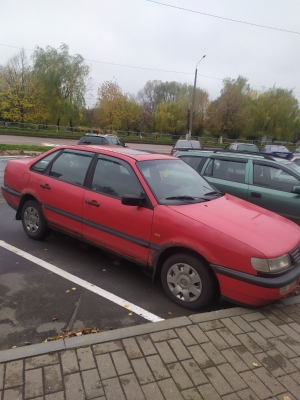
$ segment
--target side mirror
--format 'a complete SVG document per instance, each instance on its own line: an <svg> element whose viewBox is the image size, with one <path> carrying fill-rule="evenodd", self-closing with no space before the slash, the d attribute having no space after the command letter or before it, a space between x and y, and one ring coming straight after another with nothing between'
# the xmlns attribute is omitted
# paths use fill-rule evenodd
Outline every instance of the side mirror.
<svg viewBox="0 0 300 400"><path fill-rule="evenodd" d="M126 194L122 197L121 202L123 205L132 206L141 206L144 200L144 197L142 197L135 195Z"/></svg>
<svg viewBox="0 0 300 400"><path fill-rule="evenodd" d="M291 189L291 193L300 194L300 186L294 186L292 190Z"/></svg>

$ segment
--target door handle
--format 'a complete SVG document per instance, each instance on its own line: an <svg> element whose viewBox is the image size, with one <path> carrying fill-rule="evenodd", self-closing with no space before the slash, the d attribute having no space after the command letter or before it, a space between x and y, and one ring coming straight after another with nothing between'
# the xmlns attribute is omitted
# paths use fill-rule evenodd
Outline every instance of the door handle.
<svg viewBox="0 0 300 400"><path fill-rule="evenodd" d="M47 184L40 184L41 187L45 189L50 190L51 189L49 185Z"/></svg>
<svg viewBox="0 0 300 400"><path fill-rule="evenodd" d="M263 196L259 193L255 192L251 192L251 197L260 198Z"/></svg>
<svg viewBox="0 0 300 400"><path fill-rule="evenodd" d="M98 203L95 201L85 200L86 203L93 206L98 207L99 207L99 203Z"/></svg>

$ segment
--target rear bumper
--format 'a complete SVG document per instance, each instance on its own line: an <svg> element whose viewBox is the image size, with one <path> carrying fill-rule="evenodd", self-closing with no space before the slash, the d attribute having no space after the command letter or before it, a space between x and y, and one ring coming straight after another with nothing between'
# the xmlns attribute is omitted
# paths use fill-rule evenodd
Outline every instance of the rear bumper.
<svg viewBox="0 0 300 400"><path fill-rule="evenodd" d="M17 210L22 196L23 195L19 192L15 191L12 189L6 186L2 187L1 186L2 191L2 195L10 207L11 207L15 210Z"/></svg>
<svg viewBox="0 0 300 400"><path fill-rule="evenodd" d="M297 288L297 287L300 282L300 264L279 275L275 276L265 277L247 274L242 272L233 270L221 266L211 265L218 279L222 297L225 297L233 301L245 304L251 306L261 306L282 298Z"/></svg>

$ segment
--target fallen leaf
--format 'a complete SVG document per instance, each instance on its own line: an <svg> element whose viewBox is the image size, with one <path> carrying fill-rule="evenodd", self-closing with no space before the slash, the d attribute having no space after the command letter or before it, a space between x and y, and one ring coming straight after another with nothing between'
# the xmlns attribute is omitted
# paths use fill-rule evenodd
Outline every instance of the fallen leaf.
<svg viewBox="0 0 300 400"><path fill-rule="evenodd" d="M132 312L131 312L127 314L130 316L132 316Z"/></svg>
<svg viewBox="0 0 300 400"><path fill-rule="evenodd" d="M53 322L54 321L58 320L58 315L56 315L52 317Z"/></svg>
<svg viewBox="0 0 300 400"><path fill-rule="evenodd" d="M172 312L168 312L169 315L172 315Z"/></svg>
<svg viewBox="0 0 300 400"><path fill-rule="evenodd" d="M96 329L92 329L91 332L93 333L97 333L99 331Z"/></svg>
<svg viewBox="0 0 300 400"><path fill-rule="evenodd" d="M31 342L24 342L24 345L31 345Z"/></svg>
<svg viewBox="0 0 300 400"><path fill-rule="evenodd" d="M288 396L283 396L283 400L290 400L292 399Z"/></svg>
<svg viewBox="0 0 300 400"><path fill-rule="evenodd" d="M17 348L17 346L12 346L12 350L13 349Z"/></svg>
<svg viewBox="0 0 300 400"><path fill-rule="evenodd" d="M72 290L76 290L75 286L74 288L73 286Z"/></svg>
<svg viewBox="0 0 300 400"><path fill-rule="evenodd" d="M17 261L16 264L19 264Z"/></svg>
<svg viewBox="0 0 300 400"><path fill-rule="evenodd" d="M256 367L260 366L256 363L253 363L254 368L255 367Z"/></svg>
<svg viewBox="0 0 300 400"><path fill-rule="evenodd" d="M103 269L103 272L106 272L106 269Z"/></svg>
<svg viewBox="0 0 300 400"><path fill-rule="evenodd" d="M43 343L47 343L49 341L47 339L42 342Z"/></svg>
<svg viewBox="0 0 300 400"><path fill-rule="evenodd" d="M48 250L46 248L43 250Z"/></svg>
<svg viewBox="0 0 300 400"><path fill-rule="evenodd" d="M129 304L125 304L124 306L125 308L129 308Z"/></svg>
<svg viewBox="0 0 300 400"><path fill-rule="evenodd" d="M77 331L76 336L82 336L82 332L78 332Z"/></svg>
<svg viewBox="0 0 300 400"><path fill-rule="evenodd" d="M69 293L70 291L71 290L66 290L66 293Z"/></svg>

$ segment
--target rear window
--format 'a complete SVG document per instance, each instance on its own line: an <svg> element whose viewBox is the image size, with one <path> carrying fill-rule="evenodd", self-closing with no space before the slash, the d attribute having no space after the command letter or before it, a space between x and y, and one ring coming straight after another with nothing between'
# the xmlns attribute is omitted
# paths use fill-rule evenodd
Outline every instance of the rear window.
<svg viewBox="0 0 300 400"><path fill-rule="evenodd" d="M273 145L271 146L269 147L271 147L271 151L275 151L273 152L280 151L289 152L289 151L285 146Z"/></svg>
<svg viewBox="0 0 300 400"><path fill-rule="evenodd" d="M258 152L258 147L257 149L256 145L250 144L241 144L237 146L237 150L241 151L245 151Z"/></svg>
<svg viewBox="0 0 300 400"><path fill-rule="evenodd" d="M200 142L198 141L178 140L175 147L187 148L191 148L200 149L201 147Z"/></svg>
<svg viewBox="0 0 300 400"><path fill-rule="evenodd" d="M102 137L92 136L85 136L81 138L78 144L95 144L102 145L103 143L103 139Z"/></svg>

